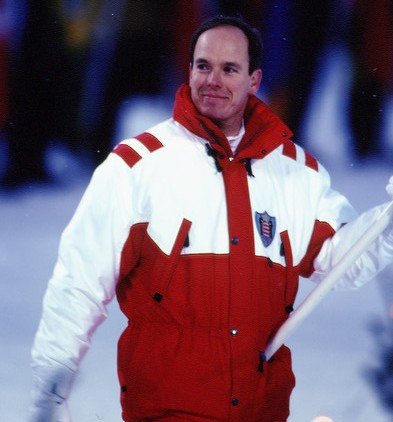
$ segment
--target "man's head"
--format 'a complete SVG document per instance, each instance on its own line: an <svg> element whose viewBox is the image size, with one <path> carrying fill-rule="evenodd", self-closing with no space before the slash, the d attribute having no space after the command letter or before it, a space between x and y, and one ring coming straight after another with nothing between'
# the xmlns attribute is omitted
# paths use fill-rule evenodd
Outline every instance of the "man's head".
<svg viewBox="0 0 393 422"><path fill-rule="evenodd" d="M196 44L201 34L210 29L220 26L233 26L238 28L246 35L248 42L249 70L250 75L255 70L261 68L262 50L262 43L259 31L251 26L239 17L217 15L211 18L202 23L198 29L193 34L190 42L189 59L190 63L192 64L194 60L194 53Z"/></svg>
<svg viewBox="0 0 393 422"><path fill-rule="evenodd" d="M199 112L214 121L223 131L227 136L236 135L239 131L248 97L255 94L258 90L261 80L261 71L259 66L261 51L261 43L258 33L247 24L238 18L219 16L206 21L195 33L191 41L190 56L190 85L192 99Z"/></svg>

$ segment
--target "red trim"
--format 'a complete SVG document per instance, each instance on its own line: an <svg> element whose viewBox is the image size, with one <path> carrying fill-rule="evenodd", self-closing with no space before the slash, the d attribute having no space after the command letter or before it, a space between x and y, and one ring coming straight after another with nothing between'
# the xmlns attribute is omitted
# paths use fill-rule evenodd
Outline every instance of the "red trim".
<svg viewBox="0 0 393 422"><path fill-rule="evenodd" d="M292 250L288 233L287 229L280 234L282 242L283 242L284 250L285 257L286 267L293 267L293 259Z"/></svg>
<svg viewBox="0 0 393 422"><path fill-rule="evenodd" d="M248 311L243 305L254 301L248 294L255 291L254 262L255 253L253 225L253 213L251 206L250 194L248 184L248 176L244 165L240 162L229 162L229 160L223 170L223 174L227 201L227 207L230 254L229 259L229 298L230 302L228 319L229 325L235 327L239 326L246 317ZM244 282L248 282L248 288L244 288Z"/></svg>
<svg viewBox="0 0 393 422"><path fill-rule="evenodd" d="M180 253L184 245L184 243L190 229L192 222L186 219L183 219L177 236L174 244L171 251L170 255L180 255Z"/></svg>
<svg viewBox="0 0 393 422"><path fill-rule="evenodd" d="M307 166L314 170L318 172L318 161L311 155L307 152L305 150L305 162L306 166Z"/></svg>
<svg viewBox="0 0 393 422"><path fill-rule="evenodd" d="M297 155L296 146L294 142L290 140L288 140L283 146L283 155L293 159L295 160L297 159ZM318 172L318 161L310 154L306 151L304 151L305 157L305 165L314 170Z"/></svg>
<svg viewBox="0 0 393 422"><path fill-rule="evenodd" d="M117 154L118 155L131 167L133 167L142 157L133 149L129 146L124 144L120 144L114 148L113 153Z"/></svg>
<svg viewBox="0 0 393 422"><path fill-rule="evenodd" d="M280 235L283 244L286 267L286 282L285 293L286 307L291 306L292 309L294 303L298 288L298 274L296 270L293 265L293 257L291 244L289 235L287 230L280 233Z"/></svg>
<svg viewBox="0 0 393 422"><path fill-rule="evenodd" d="M315 221L313 232L309 244L307 251L301 262L299 264L299 274L304 277L309 277L314 271L313 261L318 254L325 240L330 237L335 233L334 229L326 222L317 221Z"/></svg>
<svg viewBox="0 0 393 422"><path fill-rule="evenodd" d="M145 132L135 137L137 139L151 152L152 152L162 147L163 147L163 145L156 137L149 133Z"/></svg>
<svg viewBox="0 0 393 422"><path fill-rule="evenodd" d="M283 155L284 155L295 160L296 160L297 154L296 147L294 143L294 142L290 141L285 142L283 146Z"/></svg>

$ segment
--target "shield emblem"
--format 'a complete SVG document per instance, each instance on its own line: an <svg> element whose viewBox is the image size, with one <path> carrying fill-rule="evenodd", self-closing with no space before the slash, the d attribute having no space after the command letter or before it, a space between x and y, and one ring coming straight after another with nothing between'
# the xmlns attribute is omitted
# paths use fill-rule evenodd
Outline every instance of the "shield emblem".
<svg viewBox="0 0 393 422"><path fill-rule="evenodd" d="M259 232L264 246L267 247L272 243L275 234L276 228L276 218L271 216L265 211L263 213L255 212L255 216L257 227Z"/></svg>

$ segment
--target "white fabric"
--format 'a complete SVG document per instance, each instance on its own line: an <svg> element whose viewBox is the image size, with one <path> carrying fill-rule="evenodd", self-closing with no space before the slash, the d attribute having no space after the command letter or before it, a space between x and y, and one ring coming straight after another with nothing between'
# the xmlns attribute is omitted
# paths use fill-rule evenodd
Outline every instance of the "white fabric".
<svg viewBox="0 0 393 422"><path fill-rule="evenodd" d="M386 187L386 190L388 194L391 198L393 201L393 176L391 176L388 183Z"/></svg>
<svg viewBox="0 0 393 422"><path fill-rule="evenodd" d="M346 254L368 228L372 226L373 222L384 209L387 204L383 204L372 209L362 214L358 218L342 227L331 239L326 240L319 254L314 262L315 271L312 277L314 281L318 282L322 280L325 274L341 260L342 256ZM390 225L365 252L361 256L349 269L343 278L336 284L335 289L340 290L358 288L374 277L376 273L383 269L388 263L393 262L393 237L390 233L392 229Z"/></svg>

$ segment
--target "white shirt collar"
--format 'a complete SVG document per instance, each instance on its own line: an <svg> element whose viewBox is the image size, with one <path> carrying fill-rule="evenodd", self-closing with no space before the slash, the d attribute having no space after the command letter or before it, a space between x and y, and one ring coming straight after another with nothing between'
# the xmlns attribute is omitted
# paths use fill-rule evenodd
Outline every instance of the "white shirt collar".
<svg viewBox="0 0 393 422"><path fill-rule="evenodd" d="M239 144L245 133L245 130L244 121L243 119L241 127L238 134L234 136L228 136L227 138L231 148L233 154L235 154L236 151Z"/></svg>

